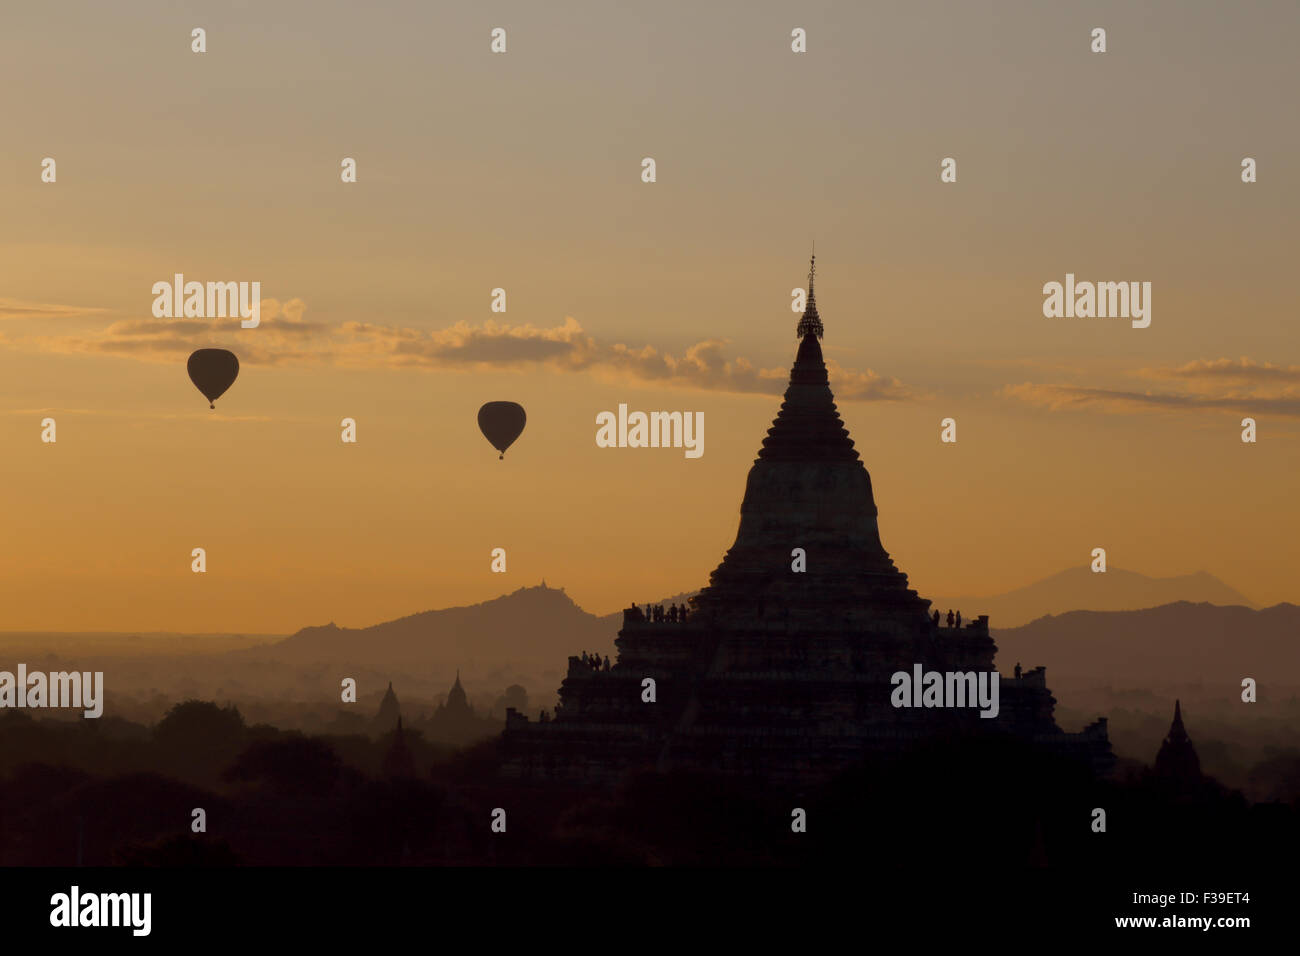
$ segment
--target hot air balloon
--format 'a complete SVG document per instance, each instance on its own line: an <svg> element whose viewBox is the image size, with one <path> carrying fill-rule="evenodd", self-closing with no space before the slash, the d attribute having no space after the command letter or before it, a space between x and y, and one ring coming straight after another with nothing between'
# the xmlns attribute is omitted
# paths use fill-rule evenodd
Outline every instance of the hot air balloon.
<svg viewBox="0 0 1300 956"><path fill-rule="evenodd" d="M188 374L194 384L210 402L210 407L215 408L215 399L227 391L236 379L239 369L239 363L235 354L227 350L206 348L198 350L192 353L187 362Z"/></svg>
<svg viewBox="0 0 1300 956"><path fill-rule="evenodd" d="M522 406L513 402L495 401L484 404L480 409L477 418L480 429L484 435L495 448L501 452L500 458L504 459L504 453L522 433L526 420L526 413Z"/></svg>

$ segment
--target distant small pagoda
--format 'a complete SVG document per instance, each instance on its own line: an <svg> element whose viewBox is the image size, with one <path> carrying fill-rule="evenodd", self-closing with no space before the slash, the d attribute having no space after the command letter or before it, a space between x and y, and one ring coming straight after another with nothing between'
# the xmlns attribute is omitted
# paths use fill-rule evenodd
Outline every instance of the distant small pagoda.
<svg viewBox="0 0 1300 956"><path fill-rule="evenodd" d="M444 702L437 707L427 723L427 733L432 740L459 745L465 745L490 736L499 731L500 723L478 714L469 703L467 694L461 682L459 670L457 670L455 680Z"/></svg>
<svg viewBox="0 0 1300 956"><path fill-rule="evenodd" d="M381 701L379 709L374 719L375 727L379 733L387 733L392 731L400 721L401 717L400 706L391 681Z"/></svg>
<svg viewBox="0 0 1300 956"><path fill-rule="evenodd" d="M1173 720L1169 731L1161 745L1155 760L1155 774L1160 780L1177 784L1190 784L1201 780L1202 776L1198 755L1182 721L1180 701L1176 700Z"/></svg>
<svg viewBox="0 0 1300 956"><path fill-rule="evenodd" d="M455 680L444 703L439 705L435 716L440 719L453 720L471 719L475 717L472 707L468 704L468 698L460 680L459 670L457 670Z"/></svg>
<svg viewBox="0 0 1300 956"><path fill-rule="evenodd" d="M900 752L933 735L1005 732L1078 757L1104 773L1114 765L1104 717L1077 734L1063 733L1053 719L1054 703L1042 667L1000 679L1000 713L990 720L969 708L896 708L891 705L891 675L920 663L926 671L993 672L996 648L985 615L963 626L945 628L882 547L870 476L837 412L820 343L825 331L815 303L813 257L805 312L797 325L798 350L781 407L748 475L736 539L689 610L627 608L617 642L617 661L609 670L572 655L553 719L534 722L512 708L506 714L504 774L525 778L609 783L634 769L700 768L800 784L820 780L867 756ZM644 679L654 678L656 702L642 701ZM805 552L806 570L792 571L792 550Z"/></svg>

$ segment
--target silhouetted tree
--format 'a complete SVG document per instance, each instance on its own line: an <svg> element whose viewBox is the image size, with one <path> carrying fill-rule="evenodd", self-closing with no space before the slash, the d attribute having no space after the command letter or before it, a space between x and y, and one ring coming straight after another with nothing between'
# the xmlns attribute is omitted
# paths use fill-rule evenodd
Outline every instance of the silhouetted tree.
<svg viewBox="0 0 1300 956"><path fill-rule="evenodd" d="M163 765L159 768L183 777L213 780L244 746L246 735L245 722L234 706L220 707L214 703L200 700L187 700L172 707L154 729L154 737Z"/></svg>
<svg viewBox="0 0 1300 956"><path fill-rule="evenodd" d="M225 840L193 834L182 834L171 836L149 844L130 844L122 846L114 855L115 861L121 865L141 867L220 867L235 866L241 863L240 857Z"/></svg>
<svg viewBox="0 0 1300 956"><path fill-rule="evenodd" d="M318 738L291 733L279 739L257 741L244 750L222 775L223 779L244 782L262 782L278 791L291 793L306 791L316 793L328 792L338 779L342 761L329 744Z"/></svg>
<svg viewBox="0 0 1300 956"><path fill-rule="evenodd" d="M399 716L394 731L385 737L389 741L387 750L381 764L381 775L388 779L412 778L417 775L416 765L410 748L406 740L406 734Z"/></svg>

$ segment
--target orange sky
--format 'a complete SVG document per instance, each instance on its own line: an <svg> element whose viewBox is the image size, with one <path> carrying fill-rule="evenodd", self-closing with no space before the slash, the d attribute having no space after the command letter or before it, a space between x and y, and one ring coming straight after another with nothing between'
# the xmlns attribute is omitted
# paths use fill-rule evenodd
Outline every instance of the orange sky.
<svg viewBox="0 0 1300 956"><path fill-rule="evenodd" d="M131 19L89 2L59 13L22 8L0 36L0 72L10 90L0 166L0 603L3 628L287 631L312 622L363 625L433 607L474 602L545 578L597 613L702 585L733 539L746 471L778 406L782 378L795 354L790 289L804 284L808 246L818 240L818 296L840 409L873 477L885 545L924 595L997 593L1086 561L1103 546L1112 565L1160 576L1208 570L1260 603L1299 599L1300 352L1295 331L1296 128L1287 101L1300 73L1289 45L1300 19L1293 5L1100 4L1070 12L1028 4L962 5L659 4L620 13L596 4L498 4L490 13L303 3L214 13L203 5L141 4ZM197 281L261 281L263 325L151 318L152 284L180 272ZM1137 331L1121 320L1044 318L1041 287L1065 277L1153 283L1152 327ZM595 415L618 407L705 412L705 454L595 447ZM244 365L213 413L185 376L187 353L204 345L234 349ZM475 411L490 399L523 403L530 423L502 462L476 430ZM488 53L490 28L508 28L508 53ZM1088 33L1106 26L1110 52L1090 54ZM939 444L943 417L958 419L958 444ZM358 420L359 444L339 442L342 417ZM1241 157L1258 159L1259 183L1240 182ZM808 54L789 52L792 27L808 29ZM40 419L57 418L58 444L40 443ZM507 548L508 573L489 573L491 548ZM938 182L942 157L958 159L958 182ZM358 183L339 182L342 157L358 159ZM192 27L208 29L208 53L190 53ZM1242 444L1239 421L1258 419L1259 443ZM191 548L207 548L208 573L190 573ZM640 182L642 157L657 159L658 182ZM494 287L507 289L508 312L488 311ZM43 157L56 158L58 182L39 181Z"/></svg>

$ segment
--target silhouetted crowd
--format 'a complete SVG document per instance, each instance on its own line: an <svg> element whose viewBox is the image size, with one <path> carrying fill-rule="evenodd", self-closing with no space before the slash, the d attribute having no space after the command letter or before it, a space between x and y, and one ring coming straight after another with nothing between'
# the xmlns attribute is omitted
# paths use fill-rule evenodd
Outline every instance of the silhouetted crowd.
<svg viewBox="0 0 1300 956"><path fill-rule="evenodd" d="M611 666L609 658L606 656L603 660L603 667L601 656L594 654L590 655L584 651L581 656L582 663L588 666L593 670L600 671L600 670L609 671Z"/></svg>
<svg viewBox="0 0 1300 956"><path fill-rule="evenodd" d="M624 621L647 621L657 623L665 621L672 623L686 623L688 611L686 604L679 605L673 603L666 610L663 605L646 605L644 611L634 603L624 610Z"/></svg>
<svg viewBox="0 0 1300 956"><path fill-rule="evenodd" d="M947 613L946 621L949 628L955 627L960 628L962 625L960 611L955 612L950 608ZM939 610L935 609L932 620L935 627L940 627L941 616Z"/></svg>

